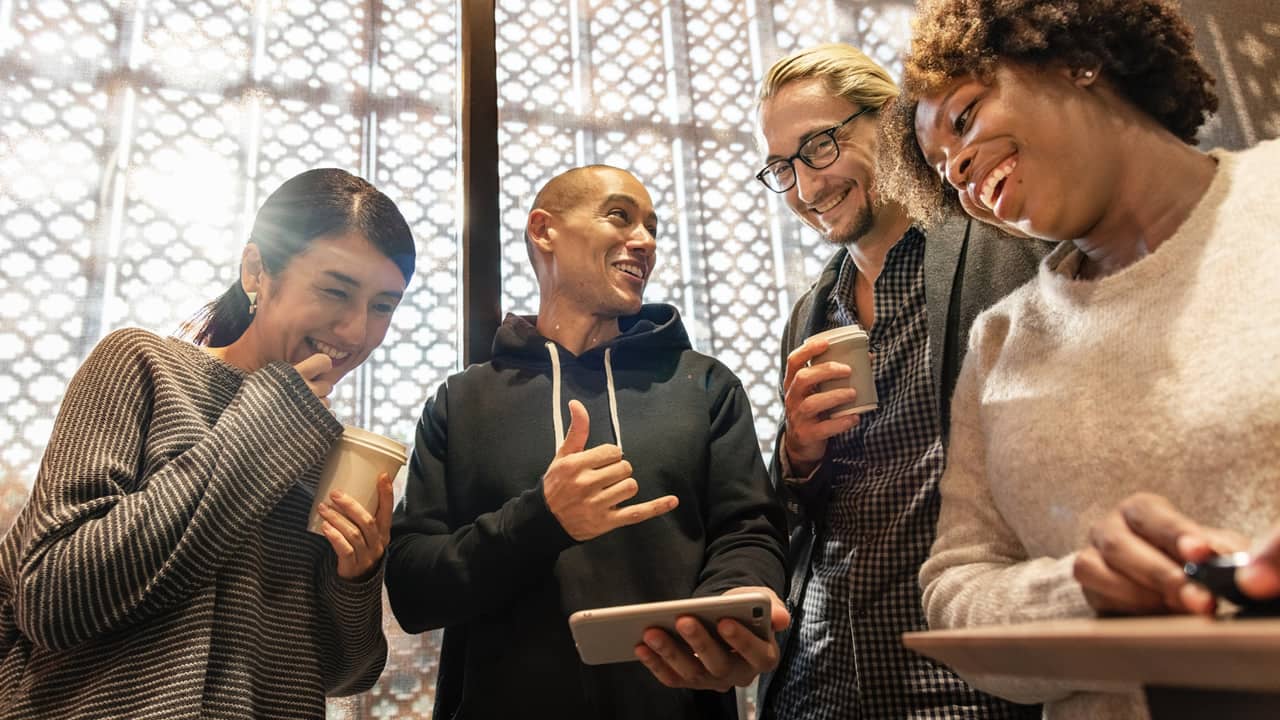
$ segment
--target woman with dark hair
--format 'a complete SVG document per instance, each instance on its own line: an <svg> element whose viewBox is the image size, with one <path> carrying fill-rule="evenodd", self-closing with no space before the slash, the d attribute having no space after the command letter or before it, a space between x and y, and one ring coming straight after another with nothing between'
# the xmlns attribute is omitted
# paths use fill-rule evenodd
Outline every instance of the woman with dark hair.
<svg viewBox="0 0 1280 720"><path fill-rule="evenodd" d="M1270 141L1240 153L1194 148L1196 130L1217 106L1211 79L1194 52L1191 30L1174 5L1164 0L925 0L920 3L902 97L885 126L884 193L903 198L921 218L938 209L937 197L959 205L973 217L1023 235L1060 241L1031 282L977 318L953 401L952 436L935 544L920 574L930 627L951 628L1108 613L1214 612L1215 598L1183 574L1182 563L1244 546L1243 536L1260 536L1280 515L1275 471L1280 455L1280 334L1266 310L1280 305L1280 142ZM1023 702L1046 702L1046 718L1146 717L1140 695L1083 692L1081 688L989 678L969 678L980 688Z"/></svg>
<svg viewBox="0 0 1280 720"><path fill-rule="evenodd" d="M391 482L385 474L379 480L380 505L375 518L348 496L335 492L322 504L323 538L305 530L322 460L343 429L326 408L331 386L379 345L414 269L413 236L395 204L366 181L334 168L296 175L268 197L258 213L234 287L208 307L193 331L198 345L132 328L111 333L91 353L68 388L28 504L0 543L0 718L323 718L326 695L352 694L372 687L385 662L386 642L381 629L382 556L389 537Z"/></svg>

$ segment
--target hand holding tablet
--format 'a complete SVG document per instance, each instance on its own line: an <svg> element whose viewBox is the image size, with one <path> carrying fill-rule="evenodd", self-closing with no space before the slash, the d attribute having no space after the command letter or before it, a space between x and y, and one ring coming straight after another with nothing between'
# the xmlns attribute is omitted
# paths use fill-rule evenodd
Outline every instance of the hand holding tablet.
<svg viewBox="0 0 1280 720"><path fill-rule="evenodd" d="M677 637L676 620L684 615L693 617L712 630L720 620L726 618L737 620L758 637L765 640L770 634L771 599L763 593L738 594L609 607L576 612L569 619L570 628L583 663L594 665L638 660L635 650L636 646L643 643L643 633L650 628L659 628Z"/></svg>

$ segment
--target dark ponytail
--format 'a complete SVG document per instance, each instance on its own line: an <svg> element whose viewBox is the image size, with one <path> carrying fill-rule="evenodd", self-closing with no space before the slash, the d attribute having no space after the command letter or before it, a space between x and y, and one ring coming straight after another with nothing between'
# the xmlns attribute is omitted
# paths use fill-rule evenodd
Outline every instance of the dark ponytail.
<svg viewBox="0 0 1280 720"><path fill-rule="evenodd" d="M399 268L407 283L413 275L415 264L415 248L411 232L402 214L390 199L365 180L339 169L328 168L306 171L288 180L269 196L257 213L250 239L258 248L265 272L272 276L278 275L293 257L307 248L315 238L350 231L359 232ZM250 325L249 302L237 272L236 280L229 289L184 325L182 334L190 336L196 344L217 347L229 345L239 338Z"/></svg>
<svg viewBox="0 0 1280 720"><path fill-rule="evenodd" d="M225 347L240 337L248 327L252 318L248 310L249 300L238 277L228 290L216 299L208 304L184 326L190 333L194 343L211 347Z"/></svg>

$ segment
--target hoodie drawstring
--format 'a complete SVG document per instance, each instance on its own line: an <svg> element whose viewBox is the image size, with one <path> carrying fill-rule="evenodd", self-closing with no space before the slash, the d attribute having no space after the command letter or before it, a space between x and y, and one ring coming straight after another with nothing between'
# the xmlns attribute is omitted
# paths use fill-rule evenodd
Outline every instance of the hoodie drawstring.
<svg viewBox="0 0 1280 720"><path fill-rule="evenodd" d="M615 438L616 443L620 451L622 450L622 442L620 424L617 406L614 381L611 364L611 352L612 348L606 348L604 355L604 364L606 373L607 387L607 392Z"/></svg>
<svg viewBox="0 0 1280 720"><path fill-rule="evenodd" d="M553 370L552 411L557 451L564 444L565 433L561 407L561 368L557 348L554 342L548 341L545 345L549 354ZM611 348L605 348L604 363L606 375L608 397L612 424L616 443L621 451L622 442L615 388L611 364Z"/></svg>

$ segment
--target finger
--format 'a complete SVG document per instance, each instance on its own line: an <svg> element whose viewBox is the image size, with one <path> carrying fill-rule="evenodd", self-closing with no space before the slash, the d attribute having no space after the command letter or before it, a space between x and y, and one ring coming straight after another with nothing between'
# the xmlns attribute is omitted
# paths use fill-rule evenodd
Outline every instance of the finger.
<svg viewBox="0 0 1280 720"><path fill-rule="evenodd" d="M1264 600L1280 597L1280 565L1256 558L1247 565L1237 570L1235 577L1237 585L1243 593L1252 598Z"/></svg>
<svg viewBox="0 0 1280 720"><path fill-rule="evenodd" d="M678 504L678 499L672 495L667 495L653 500L628 506L610 511L610 523L612 528L637 524L662 515L674 509Z"/></svg>
<svg viewBox="0 0 1280 720"><path fill-rule="evenodd" d="M1203 539L1207 544L1208 538L1205 529L1180 512L1164 497L1150 493L1138 493L1127 498L1120 503L1119 510L1125 521L1134 533L1172 558L1178 558L1185 561L1179 549L1179 538L1186 536Z"/></svg>
<svg viewBox="0 0 1280 720"><path fill-rule="evenodd" d="M339 494L336 490L329 502L321 503L319 510L322 517L344 537L358 557L367 545L365 533L361 528L359 522L352 516L361 513L370 520L370 526L372 519L366 511L348 497L342 496L345 500L355 504L358 510L352 510L348 505L338 505L339 501L333 497Z"/></svg>
<svg viewBox="0 0 1280 720"><path fill-rule="evenodd" d="M719 642L700 621L692 617L678 617L675 624L677 631L685 643L693 652L697 660L712 678L725 682L730 682L733 674L735 658Z"/></svg>
<svg viewBox="0 0 1280 720"><path fill-rule="evenodd" d="M335 490L330 493L329 504L353 527L360 530L367 529L372 530L376 528L376 520L367 509L351 496L340 490Z"/></svg>
<svg viewBox="0 0 1280 720"><path fill-rule="evenodd" d="M590 425L588 413L584 405L579 400L570 400L568 404L571 420L564 440L557 452L556 457L560 458L575 453L581 452L584 448L589 435Z"/></svg>
<svg viewBox="0 0 1280 720"><path fill-rule="evenodd" d="M1236 571L1236 583L1245 594L1256 599L1268 599L1280 596L1280 528L1277 528L1268 536L1255 545L1251 552L1251 562Z"/></svg>
<svg viewBox="0 0 1280 720"><path fill-rule="evenodd" d="M1137 584L1161 595L1170 608L1181 609L1181 602L1178 598L1181 587L1187 582L1181 562L1176 561L1159 548L1151 544L1146 537L1133 532L1122 514L1113 513L1091 532L1091 543L1098 551L1101 560L1111 572L1117 572Z"/></svg>
<svg viewBox="0 0 1280 720"><path fill-rule="evenodd" d="M313 380L331 370L333 366L332 358L322 353L315 353L294 365L295 370L306 380Z"/></svg>
<svg viewBox="0 0 1280 720"><path fill-rule="evenodd" d="M622 461L597 470L588 470L578 475L578 483L586 492L599 492L605 489L632 477L632 468L629 462Z"/></svg>
<svg viewBox="0 0 1280 720"><path fill-rule="evenodd" d="M1136 583L1125 576L1109 568L1095 548L1089 548L1077 554L1073 567L1073 575L1081 585L1090 604L1096 610L1102 612L1120 612L1129 614L1162 612L1168 608L1160 593Z"/></svg>
<svg viewBox="0 0 1280 720"><path fill-rule="evenodd" d="M791 387L796 376L811 360L824 352L828 349L829 343L824 340L810 339L791 352L788 356L783 385L784 392Z"/></svg>
<svg viewBox="0 0 1280 720"><path fill-rule="evenodd" d="M606 470L624 461L621 449L615 444L603 444L592 448L560 457L553 462L558 464L571 474L598 469ZM619 476L624 477L630 474L629 470ZM612 469L616 472L617 468Z"/></svg>
<svg viewBox="0 0 1280 720"><path fill-rule="evenodd" d="M815 421L805 421L788 427L789 435L794 438L796 442L803 446L821 443L825 444L828 439L844 433L861 423L861 414L850 414L825 420Z"/></svg>
<svg viewBox="0 0 1280 720"><path fill-rule="evenodd" d="M605 487L593 497L593 501L597 503L599 507L612 508L634 497L638 492L638 482L629 477Z"/></svg>
<svg viewBox="0 0 1280 720"><path fill-rule="evenodd" d="M321 533L326 537L337 556L340 566L345 564L354 565L358 564L355 550L344 535L331 524L326 517L326 522L321 525Z"/></svg>
<svg viewBox="0 0 1280 720"><path fill-rule="evenodd" d="M1252 557L1255 562L1269 564L1280 569L1280 528L1276 528L1271 534L1256 545L1252 552Z"/></svg>
<svg viewBox="0 0 1280 720"><path fill-rule="evenodd" d="M756 593L765 595L770 599L771 607L771 627L776 633L787 628L790 623L790 615L784 603L772 588L765 586L741 586L725 591L723 595L745 594Z"/></svg>
<svg viewBox="0 0 1280 720"><path fill-rule="evenodd" d="M752 676L775 669L779 660L779 652L776 642L773 638L761 639L739 622L732 619L723 619L717 625L717 632L737 655L740 661L749 667Z"/></svg>
<svg viewBox="0 0 1280 720"><path fill-rule="evenodd" d="M381 557L389 540L390 518L386 518L385 525L379 525L380 520L353 498L340 491L335 490L330 497L335 509L341 514L347 526L335 523L335 527L345 534L349 542L362 562L374 562ZM381 473L378 482L378 491L380 496L384 482L389 489L390 481L386 473ZM379 497L378 513L391 504L389 491L386 497Z"/></svg>
<svg viewBox="0 0 1280 720"><path fill-rule="evenodd" d="M857 399L857 391L852 388L841 388L833 390L814 393L801 400L797 406L795 415L799 418L807 419L816 418L840 405L856 403Z"/></svg>
<svg viewBox="0 0 1280 720"><path fill-rule="evenodd" d="M672 688L682 688L687 686L676 672L666 664L658 654L645 644L638 644L634 650L635 657L646 667L657 680L665 686Z"/></svg>
<svg viewBox="0 0 1280 720"><path fill-rule="evenodd" d="M632 465L623 458L621 449L612 444L606 444L578 453L574 460L580 463L583 469L589 470L622 478L629 476L632 472Z"/></svg>
<svg viewBox="0 0 1280 720"><path fill-rule="evenodd" d="M708 681L706 669L689 647L673 638L665 631L655 628L649 628L642 635L643 643L677 676L679 685L687 687L707 687Z"/></svg>
<svg viewBox="0 0 1280 720"><path fill-rule="evenodd" d="M807 367L799 371L794 380L787 388L784 393L784 401L790 399L793 404L801 401L806 397L818 391L819 386L823 383L831 381L844 379L850 376L852 372L849 366L840 363L830 362L815 366Z"/></svg>
<svg viewBox="0 0 1280 720"><path fill-rule="evenodd" d="M385 472L379 475L377 492L379 501L375 521L377 531L384 547L389 541L389 536L394 499L393 494L393 482L391 476Z"/></svg>

